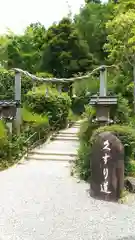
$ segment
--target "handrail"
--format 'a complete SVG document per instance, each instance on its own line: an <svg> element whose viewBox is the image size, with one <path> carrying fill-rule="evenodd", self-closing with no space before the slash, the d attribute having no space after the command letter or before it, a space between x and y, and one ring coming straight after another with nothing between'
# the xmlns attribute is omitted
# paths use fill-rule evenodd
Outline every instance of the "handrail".
<svg viewBox="0 0 135 240"><path fill-rule="evenodd" d="M36 132L33 133L33 134L29 136L29 137L24 143L30 142L29 141L30 139L38 133Z"/></svg>
<svg viewBox="0 0 135 240"><path fill-rule="evenodd" d="M45 139L45 133L48 132L49 129L51 133L55 128L57 125L59 121L60 120L56 121L54 125L52 126L47 127L44 131L44 137L40 138L40 135L41 131L37 132L38 131L34 132L30 137L29 135L29 138L23 143L26 144L26 150L25 154L29 155L28 154L29 150L35 146L36 144L36 146L40 144L38 143L40 143L42 142L40 141ZM31 139L32 141L32 139L37 133L39 137L38 140L35 141L33 145L30 141ZM29 142L31 146L29 149Z"/></svg>

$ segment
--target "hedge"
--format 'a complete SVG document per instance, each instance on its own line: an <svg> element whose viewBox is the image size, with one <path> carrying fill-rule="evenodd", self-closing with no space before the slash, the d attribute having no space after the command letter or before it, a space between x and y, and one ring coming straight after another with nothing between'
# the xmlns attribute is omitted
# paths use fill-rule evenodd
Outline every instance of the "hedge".
<svg viewBox="0 0 135 240"><path fill-rule="evenodd" d="M54 89L50 89L49 94L47 97L45 94L45 90L39 88L34 92L31 91L26 94L25 99L26 106L32 111L38 114L45 114L48 116L50 125L52 125L56 123L54 122L58 122L58 124L64 127L66 125L71 103L70 97L65 93L60 94L56 91Z"/></svg>
<svg viewBox="0 0 135 240"><path fill-rule="evenodd" d="M97 136L101 133L105 131L109 131L113 133L113 134L119 138L124 146L125 153L124 157L125 156L124 160L125 166L125 175L129 174L128 173L128 165L131 160L134 160L135 152L135 131L132 127L121 125L110 125L112 126L107 126L101 127L94 131L92 136L91 139L91 144L93 144L96 139Z"/></svg>
<svg viewBox="0 0 135 240"><path fill-rule="evenodd" d="M91 171L90 167L91 149L92 145L96 140L99 134L105 131L108 131L112 133L118 137L121 141L124 146L125 154L124 162L125 168L125 176L130 175L135 175L135 163L134 159L135 151L135 130L131 127L130 126L118 125L105 126L97 128L95 125L89 124L86 122L82 124L85 128L85 129L80 138L81 142L80 147L78 153L78 158L76 162L77 171L82 179L86 180L90 177ZM87 137L87 138L82 136L87 132ZM86 131L89 129L89 132ZM88 137L88 135L89 136L89 140Z"/></svg>
<svg viewBox="0 0 135 240"><path fill-rule="evenodd" d="M38 140L38 133L40 133L40 138L42 138L46 139L50 131L50 128L47 116L40 116L36 114L33 114L26 109L23 109L23 119L25 119L21 127L21 134L18 136L9 134L9 132L6 125L5 126L3 122L1 122L0 126L2 126L3 130L3 136L1 133L0 138L0 169L2 169L7 167L13 164L17 161L19 160L26 150L26 148L28 144L32 144ZM32 134L37 132L37 134L26 143L26 141Z"/></svg>

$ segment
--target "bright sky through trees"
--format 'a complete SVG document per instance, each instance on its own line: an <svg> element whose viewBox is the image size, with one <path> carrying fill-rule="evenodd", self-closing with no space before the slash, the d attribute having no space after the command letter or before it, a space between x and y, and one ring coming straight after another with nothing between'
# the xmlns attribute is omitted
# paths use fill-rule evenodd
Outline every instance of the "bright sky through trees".
<svg viewBox="0 0 135 240"><path fill-rule="evenodd" d="M70 8L68 7L70 6L73 14L77 13L79 10L80 6L84 4L84 0L68 0L68 4L66 0L34 0L36 1L30 0L1 0L1 4L0 25L0 33L4 33L9 27L13 32L18 33L22 33L24 30L30 23L39 21L40 22L45 25L46 28L51 25L54 21L58 21L64 16L68 14Z"/></svg>

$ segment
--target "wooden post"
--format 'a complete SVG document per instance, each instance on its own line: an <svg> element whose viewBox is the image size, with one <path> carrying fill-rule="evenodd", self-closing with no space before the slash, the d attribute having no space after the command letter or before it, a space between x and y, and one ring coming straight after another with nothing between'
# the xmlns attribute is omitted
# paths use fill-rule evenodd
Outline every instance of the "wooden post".
<svg viewBox="0 0 135 240"><path fill-rule="evenodd" d="M21 74L22 73L16 72L15 72L15 101L16 101L20 102L21 105ZM21 116L21 107L20 104L17 108L16 115L15 128L16 126L17 135L21 134L20 133L20 131L21 119L22 121Z"/></svg>

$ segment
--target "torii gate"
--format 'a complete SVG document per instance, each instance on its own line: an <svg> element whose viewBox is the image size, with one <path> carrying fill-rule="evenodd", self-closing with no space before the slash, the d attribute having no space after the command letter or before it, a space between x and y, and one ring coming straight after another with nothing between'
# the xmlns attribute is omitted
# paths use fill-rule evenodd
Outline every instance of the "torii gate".
<svg viewBox="0 0 135 240"><path fill-rule="evenodd" d="M104 95L106 95L106 84L107 68L111 67L115 67L114 65L108 66L103 65L94 69L94 70L86 75L82 76L73 77L68 79L66 78L40 78L27 72L28 71L24 71L21 69L15 68L13 69L15 73L15 101L22 103L21 102L21 74L26 74L24 75L28 76L34 80L46 82L44 83L50 83L48 82L54 83L57 85L57 89L60 94L61 92L61 84L65 83L69 83L70 85L70 95L72 98L73 92L73 90L71 86L72 86L73 82L78 81L83 79L88 78L95 73L95 72L100 71L100 93ZM21 133L20 132L21 118L21 105L18 105L16 113L16 124L17 134ZM48 89L46 89L46 94L48 94ZM104 72L103 70L104 67Z"/></svg>

